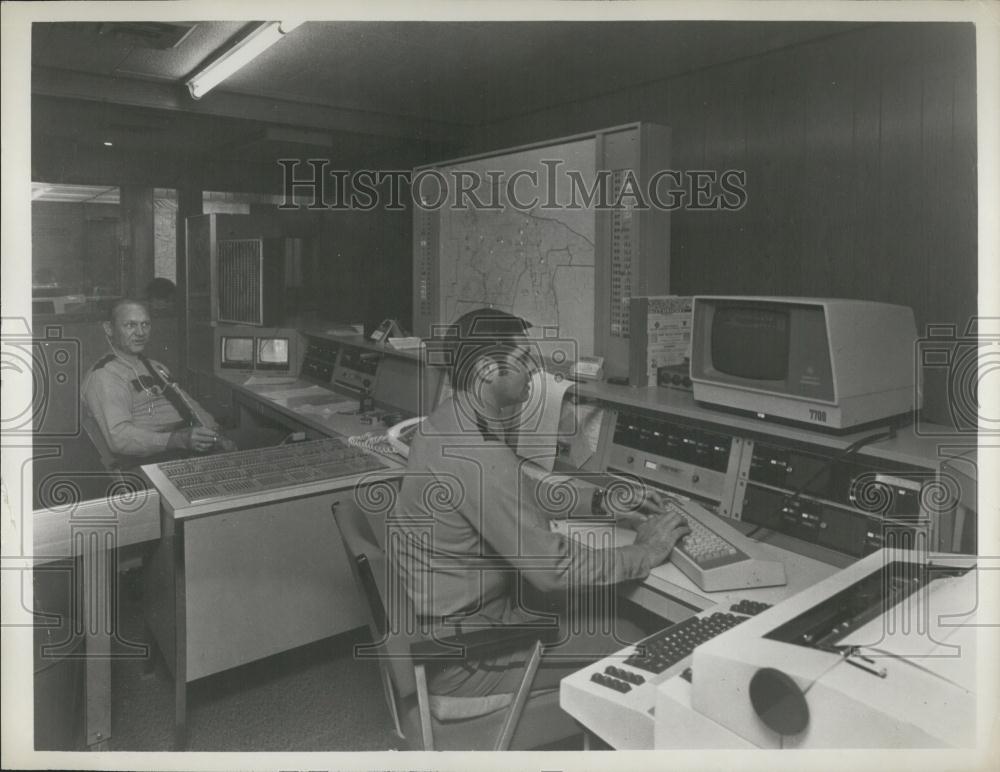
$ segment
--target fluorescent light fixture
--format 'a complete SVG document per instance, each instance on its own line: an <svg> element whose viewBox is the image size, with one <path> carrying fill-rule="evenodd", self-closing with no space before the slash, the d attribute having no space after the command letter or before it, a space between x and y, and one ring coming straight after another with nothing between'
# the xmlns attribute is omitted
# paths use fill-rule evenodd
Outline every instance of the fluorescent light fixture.
<svg viewBox="0 0 1000 772"><path fill-rule="evenodd" d="M103 145L106 147L111 147L113 146L113 142L107 140L103 142Z"/></svg>
<svg viewBox="0 0 1000 772"><path fill-rule="evenodd" d="M186 84L192 97L198 99L251 61L293 29L303 23L299 21L271 21L263 24L225 53L191 78Z"/></svg>

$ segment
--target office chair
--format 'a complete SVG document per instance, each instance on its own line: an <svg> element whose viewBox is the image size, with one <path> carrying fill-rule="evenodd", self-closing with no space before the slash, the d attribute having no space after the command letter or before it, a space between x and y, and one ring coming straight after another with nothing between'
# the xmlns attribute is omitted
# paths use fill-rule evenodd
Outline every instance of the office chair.
<svg viewBox="0 0 1000 772"><path fill-rule="evenodd" d="M120 460L112 451L104 437L98 425L85 404L81 404L81 425L92 446L98 455L102 466L108 471L118 471L120 464Z"/></svg>
<svg viewBox="0 0 1000 772"><path fill-rule="evenodd" d="M384 514L369 515L350 500L332 504L333 514L344 541L360 596L366 604L369 629L375 643L355 655L377 658L387 703L398 734L411 750L498 750L535 748L583 734L583 729L558 706L558 688L532 692L530 687L541 658L542 646L538 627L514 626L492 628L432 639L420 633L420 624L384 550ZM532 653L525 665L523 677L516 693L475 697L454 697L428 694L426 666L448 652L450 663L523 648L533 643ZM385 600L391 597L394 608L401 605L398 630L390 629ZM449 647L465 647L461 660L454 659Z"/></svg>

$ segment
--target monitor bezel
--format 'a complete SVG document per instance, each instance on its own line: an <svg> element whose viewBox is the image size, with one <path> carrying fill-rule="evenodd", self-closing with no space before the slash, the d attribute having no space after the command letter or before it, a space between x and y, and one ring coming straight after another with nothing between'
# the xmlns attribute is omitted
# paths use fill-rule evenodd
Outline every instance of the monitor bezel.
<svg viewBox="0 0 1000 772"><path fill-rule="evenodd" d="M258 336L255 338L254 351L254 366L256 370L289 371L291 368L292 353L290 337L285 335L273 335L271 336ZM266 342L279 340L285 341L286 347L286 357L283 363L263 362L260 355L262 345Z"/></svg>
<svg viewBox="0 0 1000 772"><path fill-rule="evenodd" d="M221 335L220 340L219 359L220 367L224 369L232 369L249 370L253 368L256 354L256 347L254 335ZM226 356L226 343L231 340L249 340L251 347L250 358L246 360L228 360Z"/></svg>

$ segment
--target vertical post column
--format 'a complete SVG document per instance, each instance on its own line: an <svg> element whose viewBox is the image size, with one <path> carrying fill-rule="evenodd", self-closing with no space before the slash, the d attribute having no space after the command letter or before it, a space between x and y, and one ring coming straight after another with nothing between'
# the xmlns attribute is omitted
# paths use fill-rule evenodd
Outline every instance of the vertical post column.
<svg viewBox="0 0 1000 772"><path fill-rule="evenodd" d="M124 261L123 270L123 291L129 295L142 297L148 284L155 275L154 244L153 191L150 187L130 185L123 185L120 189L121 193L120 202L121 208L123 252Z"/></svg>
<svg viewBox="0 0 1000 772"><path fill-rule="evenodd" d="M186 367L188 362L188 329L187 320L189 316L188 301L188 260L187 217L203 214L203 198L201 189L179 188L177 192L176 235L176 264L177 290L175 300L175 307L177 311L179 363L182 367Z"/></svg>

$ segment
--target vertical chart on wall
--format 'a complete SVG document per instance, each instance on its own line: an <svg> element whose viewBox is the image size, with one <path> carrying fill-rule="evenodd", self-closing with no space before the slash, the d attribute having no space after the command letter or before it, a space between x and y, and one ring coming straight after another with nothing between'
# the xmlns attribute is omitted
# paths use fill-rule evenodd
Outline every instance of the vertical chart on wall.
<svg viewBox="0 0 1000 772"><path fill-rule="evenodd" d="M417 318L429 318L433 316L437 291L435 284L435 267L438 249L437 239L438 231L438 219L436 211L418 207L415 212L414 233L414 289L415 297L414 312Z"/></svg>
<svg viewBox="0 0 1000 772"><path fill-rule="evenodd" d="M613 206L611 213L610 287L609 298L609 331L612 337L628 338L630 317L629 302L632 295L633 255L633 238L632 234L633 210L630 198L622 196L627 170L617 169L612 172L612 202L622 201L620 205Z"/></svg>
<svg viewBox="0 0 1000 772"><path fill-rule="evenodd" d="M593 138L579 141L438 167L448 186L462 185L468 192L456 201L454 186L449 192L452 200L433 211L416 215L415 294L422 311L436 305L441 319L449 323L468 310L485 306L501 309L526 319L534 326L573 340L579 354L594 353L593 321L595 241L594 211L580 190L594 188L595 154ZM437 289L441 296L434 302L434 249L437 253Z"/></svg>
<svg viewBox="0 0 1000 772"><path fill-rule="evenodd" d="M664 294L669 291L669 211L640 205L641 188L656 171L669 168L670 135L667 127L639 122L463 160L448 161L414 170L413 328L418 335L429 336L438 325L448 325L466 311L486 306L517 314L532 323L541 336L572 340L578 354L604 356L606 374L624 375L628 373L630 340L629 299L634 295Z"/></svg>

